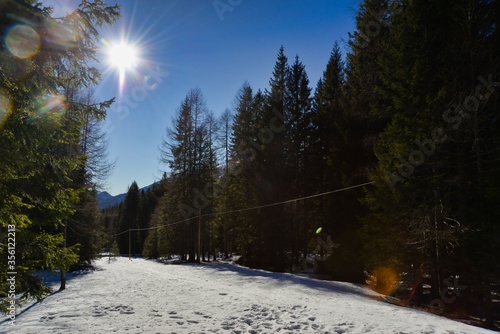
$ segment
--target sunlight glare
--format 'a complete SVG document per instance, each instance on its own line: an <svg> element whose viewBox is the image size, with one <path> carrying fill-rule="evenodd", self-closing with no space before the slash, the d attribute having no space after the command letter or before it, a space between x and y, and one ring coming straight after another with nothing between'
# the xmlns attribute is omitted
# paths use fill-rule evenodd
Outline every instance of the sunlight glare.
<svg viewBox="0 0 500 334"><path fill-rule="evenodd" d="M123 89L125 84L125 73L127 70L131 70L137 67L138 60L137 53L137 48L130 44L125 41L123 41L118 44L112 44L103 39L103 43L107 46L107 52L108 60L110 67L114 67L118 70L119 82L119 89L121 93Z"/></svg>
<svg viewBox="0 0 500 334"><path fill-rule="evenodd" d="M120 70L124 70L133 68L136 64L137 60L135 48L125 43L120 44L111 46L109 49L109 58L111 65L116 67Z"/></svg>

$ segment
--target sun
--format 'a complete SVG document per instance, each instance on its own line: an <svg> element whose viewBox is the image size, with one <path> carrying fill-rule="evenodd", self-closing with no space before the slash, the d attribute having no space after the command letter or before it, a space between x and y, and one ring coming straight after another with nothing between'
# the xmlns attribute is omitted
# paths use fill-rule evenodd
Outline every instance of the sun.
<svg viewBox="0 0 500 334"><path fill-rule="evenodd" d="M129 71L136 70L139 64L138 49L134 44L130 43L125 40L122 40L118 43L111 43L103 39L103 43L106 47L106 52L109 68L113 68L117 70L118 74L119 86L119 91L122 92L125 86L125 82L126 72Z"/></svg>
<svg viewBox="0 0 500 334"><path fill-rule="evenodd" d="M137 64L137 49L133 46L124 42L120 42L122 43L109 46L108 53L108 58L110 65L117 68L121 71L128 70L134 68Z"/></svg>

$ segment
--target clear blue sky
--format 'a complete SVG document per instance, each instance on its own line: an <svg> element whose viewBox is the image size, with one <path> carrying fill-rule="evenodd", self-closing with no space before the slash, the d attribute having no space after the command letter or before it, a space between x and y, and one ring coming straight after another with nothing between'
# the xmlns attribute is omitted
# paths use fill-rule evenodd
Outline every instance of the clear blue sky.
<svg viewBox="0 0 500 334"><path fill-rule="evenodd" d="M125 192L132 181L136 180L140 188L159 179L167 166L160 165L158 148L176 110L190 88L200 87L209 107L218 116L225 108L232 108L235 95L246 79L255 90L267 88L279 48L283 45L290 62L298 55L306 67L313 89L325 68L335 41L339 42L343 51L347 50L346 44L348 33L354 30L355 9L358 5L356 0L219 0L224 4L237 4L223 13L217 11L212 0L121 0L107 3L122 5L122 17L117 24L102 31L103 45L124 39L133 44L140 50L140 60L132 71L126 73L125 84L120 91L117 70L108 68L106 58L102 53L99 67L104 73L103 81L96 90L96 97L101 100L117 97L117 103L109 110L106 127L110 141L110 159L117 159L117 164L109 180L108 192L114 195Z"/></svg>

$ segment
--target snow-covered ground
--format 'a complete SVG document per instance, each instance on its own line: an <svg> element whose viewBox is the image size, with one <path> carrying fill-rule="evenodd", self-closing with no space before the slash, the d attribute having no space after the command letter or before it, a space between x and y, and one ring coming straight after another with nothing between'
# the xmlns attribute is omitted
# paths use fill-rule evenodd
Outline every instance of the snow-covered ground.
<svg viewBox="0 0 500 334"><path fill-rule="evenodd" d="M71 276L64 291L50 295L41 303L35 303L16 318L16 327L9 327L5 321L0 326L0 333L64 333L297 333L441 333L452 334L495 333L487 330L470 326L438 316L377 301L367 296L373 292L353 284L323 281L286 274L280 274L250 269L230 264L178 265L168 265L142 259L118 258L110 263L104 258L96 262L97 270L81 275Z"/></svg>

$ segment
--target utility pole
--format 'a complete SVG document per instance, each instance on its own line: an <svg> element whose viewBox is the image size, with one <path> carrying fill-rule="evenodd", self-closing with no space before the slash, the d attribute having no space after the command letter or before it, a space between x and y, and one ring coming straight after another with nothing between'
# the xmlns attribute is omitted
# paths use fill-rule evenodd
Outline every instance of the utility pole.
<svg viewBox="0 0 500 334"><path fill-rule="evenodd" d="M131 260L131 229L129 229L129 260Z"/></svg>
<svg viewBox="0 0 500 334"><path fill-rule="evenodd" d="M198 256L197 262L200 263L201 263L201 209L199 209L198 229L198 251L197 258Z"/></svg>
<svg viewBox="0 0 500 334"><path fill-rule="evenodd" d="M60 286L59 291L60 291L64 290L66 286L66 282L65 271L62 267L60 270ZM64 241L63 246L65 250L67 246L67 227L68 221L69 220L65 219L64 230Z"/></svg>

